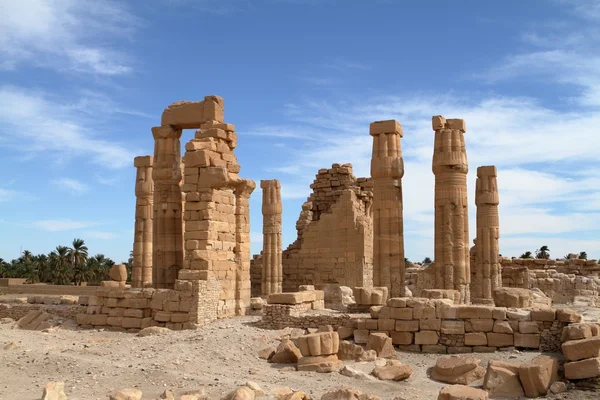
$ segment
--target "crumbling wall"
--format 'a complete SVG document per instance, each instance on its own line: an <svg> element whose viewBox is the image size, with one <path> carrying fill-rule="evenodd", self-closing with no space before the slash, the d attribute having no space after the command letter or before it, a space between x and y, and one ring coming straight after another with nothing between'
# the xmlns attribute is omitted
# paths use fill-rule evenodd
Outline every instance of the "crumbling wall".
<svg viewBox="0 0 600 400"><path fill-rule="evenodd" d="M283 292L296 291L300 285L311 285L332 283L350 287L363 286L372 286L373 262L373 247L371 206L372 200L372 182L366 178L354 178L350 164L334 164L331 169L321 169L311 187L313 192L304 205L299 219L297 223L298 239L283 252Z"/></svg>

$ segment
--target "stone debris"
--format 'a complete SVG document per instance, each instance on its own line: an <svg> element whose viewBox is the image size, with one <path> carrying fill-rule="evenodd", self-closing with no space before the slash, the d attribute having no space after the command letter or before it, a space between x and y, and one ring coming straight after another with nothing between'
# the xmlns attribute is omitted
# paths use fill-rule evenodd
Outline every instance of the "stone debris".
<svg viewBox="0 0 600 400"><path fill-rule="evenodd" d="M431 378L437 381L451 384L468 385L484 377L486 372L485 368L480 365L481 360L468 355L454 355L441 357L437 361L435 367L431 369Z"/></svg>
<svg viewBox="0 0 600 400"><path fill-rule="evenodd" d="M141 337L145 337L159 335L165 335L169 334L170 331L171 330L167 328L154 326L155 327L148 327L143 329L138 332L137 336Z"/></svg>
<svg viewBox="0 0 600 400"><path fill-rule="evenodd" d="M247 386L243 386L238 388L231 392L222 399L225 400L254 400L255 398L255 393L252 389Z"/></svg>
<svg viewBox="0 0 600 400"><path fill-rule="evenodd" d="M58 324L52 320L53 318L51 315L40 309L30 311L22 318L18 320L17 325L19 328L27 330L36 330L41 331L50 328Z"/></svg>
<svg viewBox="0 0 600 400"><path fill-rule="evenodd" d="M491 360L490 359L484 379L483 388L488 391L489 395L493 398L498 397L516 398L525 396L519 375L520 364Z"/></svg>
<svg viewBox="0 0 600 400"><path fill-rule="evenodd" d="M375 379L373 377L363 372L356 369L354 369L348 366L344 366L344 367L340 369L339 373L344 376L357 379L371 380Z"/></svg>
<svg viewBox="0 0 600 400"><path fill-rule="evenodd" d="M556 358L548 356L540 355L533 359L522 364L519 369L519 376L525 392L526 396L533 398L547 394L551 385L558 380L558 362Z"/></svg>
<svg viewBox="0 0 600 400"><path fill-rule="evenodd" d="M326 393L321 397L321 400L382 400L378 397L365 394L358 390L342 387L340 388L332 389Z"/></svg>
<svg viewBox="0 0 600 400"><path fill-rule="evenodd" d="M285 339L279 345L276 350L275 354L271 357L270 362L278 364L296 364L301 357L302 359L302 354L296 346L291 340Z"/></svg>
<svg viewBox="0 0 600 400"><path fill-rule="evenodd" d="M312 371L320 373L329 373L338 371L343 365L342 361L339 360L336 354L331 355L311 356L303 357L299 359L297 363L297 367L298 371Z"/></svg>
<svg viewBox="0 0 600 400"><path fill-rule="evenodd" d="M380 367L376 367L371 373L372 375L381 380L402 381L408 379L412 374L412 366L403 364L398 360L388 360L385 366Z"/></svg>
<svg viewBox="0 0 600 400"><path fill-rule="evenodd" d="M379 358L398 358L394 347L392 343L392 339L384 333L371 333L368 338L367 345L367 350L374 350Z"/></svg>
<svg viewBox="0 0 600 400"><path fill-rule="evenodd" d="M117 392L116 393L109 396L109 400L141 400L142 398L142 391L138 389L132 388L127 388L129 389L124 389Z"/></svg>
<svg viewBox="0 0 600 400"><path fill-rule="evenodd" d="M270 346L259 351L257 356L261 359L267 360L271 360L271 359L276 352L277 348L273 346Z"/></svg>
<svg viewBox="0 0 600 400"><path fill-rule="evenodd" d="M440 390L437 400L488 400L489 398L488 392L484 390L462 385L452 385L444 388Z"/></svg>
<svg viewBox="0 0 600 400"><path fill-rule="evenodd" d="M65 382L48 382L44 388L41 400L67 400L67 397L64 391Z"/></svg>
<svg viewBox="0 0 600 400"><path fill-rule="evenodd" d="M564 393L568 391L568 388L566 383L561 381L558 381L553 383L550 387L549 392L553 394L559 394Z"/></svg>

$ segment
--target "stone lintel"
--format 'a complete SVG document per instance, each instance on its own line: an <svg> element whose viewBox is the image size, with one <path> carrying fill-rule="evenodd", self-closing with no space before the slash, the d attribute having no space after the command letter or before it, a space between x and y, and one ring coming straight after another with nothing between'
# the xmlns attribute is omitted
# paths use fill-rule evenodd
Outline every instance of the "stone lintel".
<svg viewBox="0 0 600 400"><path fill-rule="evenodd" d="M218 96L210 95L212 96L205 96L204 100L199 102L181 101L173 103L164 110L161 120L161 125L170 125L184 129L199 129L205 122L212 121L224 122L224 99Z"/></svg>
<svg viewBox="0 0 600 400"><path fill-rule="evenodd" d="M160 126L158 127L153 127L151 128L154 139L180 138L182 134L182 130L175 128L171 126Z"/></svg>
<svg viewBox="0 0 600 400"><path fill-rule="evenodd" d="M382 121L376 121L370 124L370 135L374 136L382 134L398 134L403 138L403 130L401 125L398 121L394 120L386 120Z"/></svg>
<svg viewBox="0 0 600 400"><path fill-rule="evenodd" d="M442 116L432 116L432 127L434 131L445 129L459 130L463 133L466 133L466 125L464 119L447 119Z"/></svg>

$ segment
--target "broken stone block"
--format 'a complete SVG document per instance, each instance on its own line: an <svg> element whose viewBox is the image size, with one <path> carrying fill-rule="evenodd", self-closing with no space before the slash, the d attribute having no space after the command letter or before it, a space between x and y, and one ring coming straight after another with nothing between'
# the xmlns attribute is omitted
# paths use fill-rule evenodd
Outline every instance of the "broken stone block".
<svg viewBox="0 0 600 400"><path fill-rule="evenodd" d="M484 381L483 388L488 391L489 395L493 397L501 397L518 398L524 396L524 391L519 377L518 364L513 370L505 368L498 365L494 365L493 361L489 362Z"/></svg>
<svg viewBox="0 0 600 400"><path fill-rule="evenodd" d="M478 333L466 333L465 336L465 342L464 340L465 345L470 346L486 346L487 344L487 337L485 333L481 332L476 332Z"/></svg>
<svg viewBox="0 0 600 400"><path fill-rule="evenodd" d="M376 350L378 357L385 358L395 358L397 357L392 341L390 337L383 333L370 333L367 343L367 350Z"/></svg>
<svg viewBox="0 0 600 400"><path fill-rule="evenodd" d="M316 356L337 354L339 350L339 337L337 332L328 331L326 332L321 332L298 337L297 342L299 348L303 356Z"/></svg>
<svg viewBox="0 0 600 400"><path fill-rule="evenodd" d="M571 361L576 361L584 359L600 357L600 337L592 337L587 339L575 340L569 341L562 344L562 351L564 355L566 360Z"/></svg>
<svg viewBox="0 0 600 400"><path fill-rule="evenodd" d="M355 329L342 326L338 328L337 332L340 340L344 340L353 337L354 331L354 330Z"/></svg>
<svg viewBox="0 0 600 400"><path fill-rule="evenodd" d="M273 346L270 346L259 351L258 354L259 358L262 359L266 360L270 360L271 358L275 353L277 349Z"/></svg>
<svg viewBox="0 0 600 400"><path fill-rule="evenodd" d="M270 362L278 364L293 364L297 363L300 358L302 358L302 354L295 344L290 340L286 339L281 342L277 348L275 354L272 356Z"/></svg>
<svg viewBox="0 0 600 400"><path fill-rule="evenodd" d="M356 329L354 332L354 339L355 343L360 344L367 344L370 333L369 330L365 329Z"/></svg>
<svg viewBox="0 0 600 400"><path fill-rule="evenodd" d="M558 380L558 360L552 357L541 355L520 365L519 374L526 396L534 398L539 396L546 395L551 384Z"/></svg>
<svg viewBox="0 0 600 400"><path fill-rule="evenodd" d="M594 378L600 376L600 358L591 358L585 360L565 363L564 367L565 371L565 378L570 380L581 379Z"/></svg>
<svg viewBox="0 0 600 400"><path fill-rule="evenodd" d="M125 264L114 264L110 269L108 273L109 277L114 281L119 282L126 282L127 278L127 270Z"/></svg>
<svg viewBox="0 0 600 400"><path fill-rule="evenodd" d="M566 392L568 389L566 383L558 381L552 384L549 390L550 393L555 394L560 394Z"/></svg>
<svg viewBox="0 0 600 400"><path fill-rule="evenodd" d="M333 355L321 356L313 356L303 357L298 360L297 367L298 371L312 371L320 373L328 373L338 371L344 364L338 359L337 355Z"/></svg>
<svg viewBox="0 0 600 400"><path fill-rule="evenodd" d="M376 360L377 358L377 354L375 350L366 350L358 357L357 361L362 362L371 362Z"/></svg>
<svg viewBox="0 0 600 400"><path fill-rule="evenodd" d="M255 398L255 393L252 389L247 386L242 386L231 392L224 397L224 400L254 400Z"/></svg>
<svg viewBox="0 0 600 400"><path fill-rule="evenodd" d="M340 388L335 388L330 390L321 397L321 400L382 400L378 397L365 394L355 389L342 387Z"/></svg>
<svg viewBox="0 0 600 400"><path fill-rule="evenodd" d="M64 382L48 382L44 388L41 400L67 400L67 397L64 391Z"/></svg>
<svg viewBox="0 0 600 400"><path fill-rule="evenodd" d="M578 323L565 326L562 333L561 337L561 341L564 342L571 340L577 340L584 339L596 336L600 336L600 324L596 323Z"/></svg>
<svg viewBox="0 0 600 400"><path fill-rule="evenodd" d="M412 374L412 366L403 364L398 360L388 360L385 366L377 367L373 370L371 374L377 378L381 380L402 381L408 379Z"/></svg>
<svg viewBox="0 0 600 400"><path fill-rule="evenodd" d="M473 382L484 377L486 370L480 364L481 360L471 356L465 355L452 355L450 356L440 357L437 361L435 366L431 371L431 376L434 380L446 383L455 384L468 385Z"/></svg>
<svg viewBox="0 0 600 400"><path fill-rule="evenodd" d="M339 346L338 357L341 360L347 361L348 360L356 360L363 354L364 350L361 346L352 343L348 341L341 341Z"/></svg>
<svg viewBox="0 0 600 400"><path fill-rule="evenodd" d="M347 366L345 366L339 371L340 375L346 376L351 378L367 380L373 380L374 378L361 371L354 369L351 368Z"/></svg>
<svg viewBox="0 0 600 400"><path fill-rule="evenodd" d="M487 400L490 398L487 391L462 385L454 385L443 388L440 392L438 396L438 400Z"/></svg>
<svg viewBox="0 0 600 400"><path fill-rule="evenodd" d="M581 322L582 318L580 314L573 310L569 309L558 309L556 314L557 318L560 322L575 323Z"/></svg>

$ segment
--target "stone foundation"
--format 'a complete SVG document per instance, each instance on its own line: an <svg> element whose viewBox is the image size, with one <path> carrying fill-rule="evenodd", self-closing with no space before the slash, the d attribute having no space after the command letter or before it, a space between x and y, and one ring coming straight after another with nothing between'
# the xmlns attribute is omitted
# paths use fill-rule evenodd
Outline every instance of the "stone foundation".
<svg viewBox="0 0 600 400"><path fill-rule="evenodd" d="M42 310L50 315L68 319L76 319L77 315L86 312L87 307L79 305L56 305L34 304L0 304L0 318L11 318L15 320L18 320L22 318L31 311Z"/></svg>

